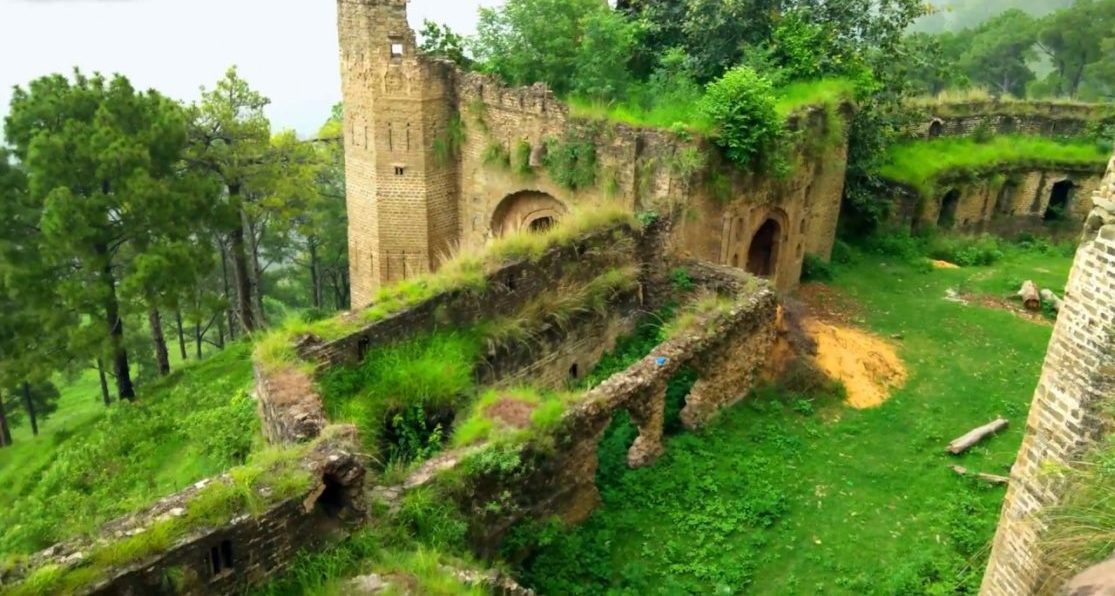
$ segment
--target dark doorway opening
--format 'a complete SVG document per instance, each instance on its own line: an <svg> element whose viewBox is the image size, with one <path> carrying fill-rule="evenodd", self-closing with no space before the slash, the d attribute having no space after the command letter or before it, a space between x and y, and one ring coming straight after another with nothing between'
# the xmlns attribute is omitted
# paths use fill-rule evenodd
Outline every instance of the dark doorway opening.
<svg viewBox="0 0 1115 596"><path fill-rule="evenodd" d="M948 192L942 200L941 206L937 223L938 228L946 230L954 228L956 215L960 199L960 191L955 189Z"/></svg>
<svg viewBox="0 0 1115 596"><path fill-rule="evenodd" d="M213 577L233 569L234 564L231 540L226 540L221 542L218 546L211 547L209 555L210 570Z"/></svg>
<svg viewBox="0 0 1115 596"><path fill-rule="evenodd" d="M556 222L552 217L543 217L532 221L529 225L531 232L536 233L542 233L552 229Z"/></svg>
<svg viewBox="0 0 1115 596"><path fill-rule="evenodd" d="M766 277L772 276L775 272L781 231L779 223L772 219L768 219L759 229L753 238L748 254L747 271L755 275Z"/></svg>
<svg viewBox="0 0 1115 596"><path fill-rule="evenodd" d="M1064 180L1054 184L1051 192L1050 199L1046 210L1043 216L1043 221L1065 221L1068 217L1070 204L1075 186L1070 180Z"/></svg>
<svg viewBox="0 0 1115 596"><path fill-rule="evenodd" d="M943 134L944 126L942 122L938 120L934 120L930 125L928 133L928 139L934 139L938 138Z"/></svg>

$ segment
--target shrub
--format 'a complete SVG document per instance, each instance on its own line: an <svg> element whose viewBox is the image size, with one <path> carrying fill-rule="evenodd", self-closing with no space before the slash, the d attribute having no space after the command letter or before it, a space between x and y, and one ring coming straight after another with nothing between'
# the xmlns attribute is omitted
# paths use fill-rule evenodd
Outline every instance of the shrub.
<svg viewBox="0 0 1115 596"><path fill-rule="evenodd" d="M723 149L730 160L741 166L752 167L764 153L776 150L785 133L784 123L777 111L773 87L769 81L748 67L742 66L729 71L719 80L709 85L705 96L699 105L700 111L714 124L717 145Z"/></svg>
<svg viewBox="0 0 1115 596"><path fill-rule="evenodd" d="M582 132L569 132L560 140L551 138L546 141L547 152L543 160L543 164L554 180L571 191L593 186L596 182L597 162L596 147L589 134Z"/></svg>
<svg viewBox="0 0 1115 596"><path fill-rule="evenodd" d="M831 281L834 276L832 265L814 254L806 254L803 262L802 275L802 281L811 281L824 282Z"/></svg>
<svg viewBox="0 0 1115 596"><path fill-rule="evenodd" d="M973 236L953 235L933 237L929 242L928 253L931 258L945 260L961 266L984 266L993 264L1004 257L1000 239L990 235Z"/></svg>

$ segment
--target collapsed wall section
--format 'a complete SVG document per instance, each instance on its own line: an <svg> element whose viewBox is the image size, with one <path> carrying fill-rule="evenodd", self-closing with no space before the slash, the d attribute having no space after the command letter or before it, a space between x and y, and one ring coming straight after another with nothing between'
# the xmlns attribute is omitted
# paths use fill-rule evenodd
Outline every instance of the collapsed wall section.
<svg viewBox="0 0 1115 596"><path fill-rule="evenodd" d="M1059 502L1065 487L1061 471L1072 465L1112 430L1110 403L1115 391L1115 218L1115 158L1094 200L1095 207L1088 217L1032 405L1023 442L1011 474L1011 479L982 587L981 594L1011 596L1054 590L1058 587L1046 585L1050 574L1039 543L1046 524L1042 513Z"/></svg>
<svg viewBox="0 0 1115 596"><path fill-rule="evenodd" d="M906 128L906 136L913 138L965 137L983 135L1007 135L1011 134L1050 137L1069 137L1085 135L1094 129L1115 124L1115 110L1108 105L1046 101L1007 101L983 100L963 102L943 102L933 105L919 105L915 103L908 106L912 113L920 113L920 118Z"/></svg>

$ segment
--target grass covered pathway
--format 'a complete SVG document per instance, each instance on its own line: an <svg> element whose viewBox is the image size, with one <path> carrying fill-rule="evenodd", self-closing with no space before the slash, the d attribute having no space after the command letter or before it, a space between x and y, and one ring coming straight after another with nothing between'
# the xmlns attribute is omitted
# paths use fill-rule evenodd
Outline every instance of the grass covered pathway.
<svg viewBox="0 0 1115 596"><path fill-rule="evenodd" d="M541 552L524 565L524 579L542 593L954 594L977 591L1005 489L983 485L952 473L948 464L957 463L979 471L1006 475L1020 443L1028 406L1052 328L1002 310L944 300L948 290L1000 297L1011 295L1025 278L1060 291L1072 262L1070 256L1011 248L995 266L933 271L895 259L871 255L839 268L832 291L851 306L849 316L856 323L886 338L895 337L911 378L880 408L858 411L840 404L838 398L767 393L728 411L710 429L672 438L665 457L653 468L602 474L604 506L585 524L572 532L547 532ZM944 453L946 442L999 414L1011 420L1010 429L957 459ZM604 458L618 457L622 450L602 454ZM620 469L602 461L602 471Z"/></svg>

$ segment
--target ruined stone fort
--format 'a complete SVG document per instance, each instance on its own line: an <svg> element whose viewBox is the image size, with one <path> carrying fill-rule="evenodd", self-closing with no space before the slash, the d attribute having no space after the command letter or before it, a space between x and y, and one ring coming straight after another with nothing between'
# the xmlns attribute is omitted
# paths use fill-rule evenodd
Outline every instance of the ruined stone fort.
<svg viewBox="0 0 1115 596"><path fill-rule="evenodd" d="M93 573L86 563L91 541L82 537L45 550L15 571L0 571L0 588L33 577L36 569L73 575L77 594L234 594L289 569L299 550L331 544L340 529L390 517L414 490L431 490L466 518L468 545L480 557L492 557L515 524L558 517L570 524L584 521L601 500L596 484L599 443L616 416L629 415L639 434L625 454L628 467L651 466L665 451L666 418L675 415L685 429L699 429L774 374L771 353L787 342L779 298L798 284L806 255L831 258L845 183L852 104L807 107L789 115L789 126L799 140L792 174L782 179L721 164L707 140L688 134L578 119L542 85L519 89L419 54L403 0L338 0L353 312L260 342L254 364L259 417L266 441L288 455L270 466L307 481L281 489L249 485L254 505L217 524L202 525L137 561ZM1065 489L1056 470L1074 462L1108 435L1112 421L1107 404L1115 385L1115 160L1107 168L1027 164L938 180L934 196L898 183L892 188L902 199L895 225L1003 232L1040 228L1052 207L1085 228L1011 480L981 593L1011 596L1060 590L1041 548L1042 512L1058 503ZM358 365L392 343L484 323L518 321L520 341L489 341L472 374L478 388L564 389L590 372L618 338L635 330L643 316L678 300L686 321L630 367L575 395L554 425L539 429L515 420L493 421L520 432L518 442L483 441L441 452L396 482L363 458L359 429L330 418L317 382L330 371ZM1079 132L1092 118L1072 107L1036 105L1021 113L1009 106L986 102L921 113L906 134L912 139L1021 131L1042 136ZM243 487L236 483L275 472L240 471L202 482L105 528L109 540L124 541L189 515L211 493ZM683 369L698 377L683 404L667 404L666 387ZM470 578L497 593L528 594L510 579L495 573ZM670 274L683 267L694 294L680 297ZM516 464L511 470L490 463L513 448Z"/></svg>

